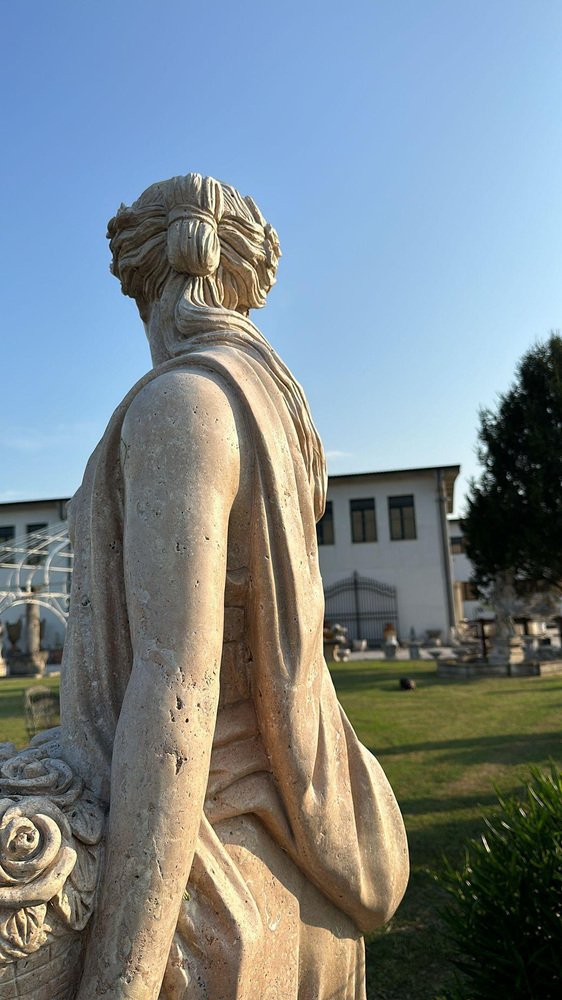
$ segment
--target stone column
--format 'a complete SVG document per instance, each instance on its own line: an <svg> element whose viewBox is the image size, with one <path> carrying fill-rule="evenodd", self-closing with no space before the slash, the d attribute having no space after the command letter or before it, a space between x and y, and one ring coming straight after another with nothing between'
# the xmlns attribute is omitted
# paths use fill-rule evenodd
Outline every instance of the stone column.
<svg viewBox="0 0 562 1000"><path fill-rule="evenodd" d="M26 626L23 645L25 650L21 652L15 648L11 649L8 654L9 672L11 676L42 676L45 672L45 667L49 652L40 648L40 607L34 603L26 603Z"/></svg>
<svg viewBox="0 0 562 1000"><path fill-rule="evenodd" d="M26 605L26 621L25 650L29 655L34 655L40 651L40 622L39 605L30 603Z"/></svg>

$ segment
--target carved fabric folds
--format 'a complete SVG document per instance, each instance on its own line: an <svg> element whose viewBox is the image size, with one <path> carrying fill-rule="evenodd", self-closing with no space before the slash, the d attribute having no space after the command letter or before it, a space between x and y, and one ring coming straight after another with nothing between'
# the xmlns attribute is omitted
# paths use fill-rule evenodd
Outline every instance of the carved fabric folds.
<svg viewBox="0 0 562 1000"><path fill-rule="evenodd" d="M108 801L113 739L132 664L123 569L123 485L120 462L120 430L130 402L145 384L165 372L178 369L214 373L245 422L254 448L254 482L247 618L249 646L252 652L252 698L279 805L239 786L229 798L227 789L210 819L203 816L190 883L205 896L208 921L219 912L221 880L232 899L237 895L243 920L249 920L243 904L248 888L213 828L222 819L244 814L258 816L274 843L331 904L365 933L389 917L403 896L408 866L403 823L390 786L375 758L360 744L338 702L323 656L323 592L318 566L315 525L325 503L324 457L299 386L248 319L243 330L212 330L185 341L178 356L141 378L117 409L88 464L82 486L71 503L75 552L70 621L65 648L61 694L61 719L66 756L96 794ZM311 990L270 994L290 998L363 998L362 974L343 991L327 993L318 982ZM255 989L225 986L224 997L252 998L264 995L264 985ZM182 907L176 938L182 936L182 922L189 924L189 907ZM169 986L168 1000L183 997L182 988ZM227 918L237 927L242 917L231 912ZM185 997L219 995L185 991ZM184 936L197 933L187 926ZM353 961L360 959L354 944Z"/></svg>

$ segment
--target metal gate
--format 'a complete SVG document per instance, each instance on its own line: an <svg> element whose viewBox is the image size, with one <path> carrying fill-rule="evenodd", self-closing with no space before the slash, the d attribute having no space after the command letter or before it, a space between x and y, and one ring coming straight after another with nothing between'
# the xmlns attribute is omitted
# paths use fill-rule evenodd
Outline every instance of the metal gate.
<svg viewBox="0 0 562 1000"><path fill-rule="evenodd" d="M348 639L366 639L370 644L382 642L384 629L387 624L393 624L398 635L398 617L396 588L382 583L370 578L365 578L354 572L351 576L325 588L325 620L333 624L339 624L348 629Z"/></svg>

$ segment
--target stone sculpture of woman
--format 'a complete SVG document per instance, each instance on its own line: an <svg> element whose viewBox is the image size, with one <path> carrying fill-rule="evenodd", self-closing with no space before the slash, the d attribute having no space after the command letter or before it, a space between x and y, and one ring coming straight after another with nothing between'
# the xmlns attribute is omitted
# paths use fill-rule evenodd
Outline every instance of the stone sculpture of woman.
<svg viewBox="0 0 562 1000"><path fill-rule="evenodd" d="M56 752L98 802L109 804L104 866L95 911L86 931L86 956L77 1000L361 1000L365 997L363 935L391 917L404 892L408 869L405 835L397 804L378 763L358 741L338 703L323 657L323 600L314 528L325 507L325 458L301 388L247 315L263 304L274 281L280 251L277 237L252 200L212 178L190 174L153 185L129 208L122 207L108 226L114 273L136 303L145 326L154 366L121 403L87 466L83 484L70 505L75 565L61 692L62 728Z"/></svg>

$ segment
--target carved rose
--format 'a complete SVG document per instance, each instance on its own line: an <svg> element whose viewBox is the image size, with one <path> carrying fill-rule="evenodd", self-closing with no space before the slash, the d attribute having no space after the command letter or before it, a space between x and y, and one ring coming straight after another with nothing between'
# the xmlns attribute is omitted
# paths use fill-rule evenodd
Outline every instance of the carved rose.
<svg viewBox="0 0 562 1000"><path fill-rule="evenodd" d="M48 903L63 887L77 860L77 852L68 844L72 836L68 822L60 810L50 802L41 798L30 798L19 802L8 799L0 799L0 907L14 909Z"/></svg>
<svg viewBox="0 0 562 1000"><path fill-rule="evenodd" d="M76 777L70 767L62 760L48 756L48 747L40 747L25 750L0 762L0 794L7 796L35 796L46 797L57 806L63 808L72 805L80 795L83 785L82 781Z"/></svg>
<svg viewBox="0 0 562 1000"><path fill-rule="evenodd" d="M85 927L93 911L103 848L104 808L59 755L60 746L55 729L40 736L41 741L18 753L10 744L0 745L0 995L10 964L49 946L67 935L74 936Z"/></svg>

